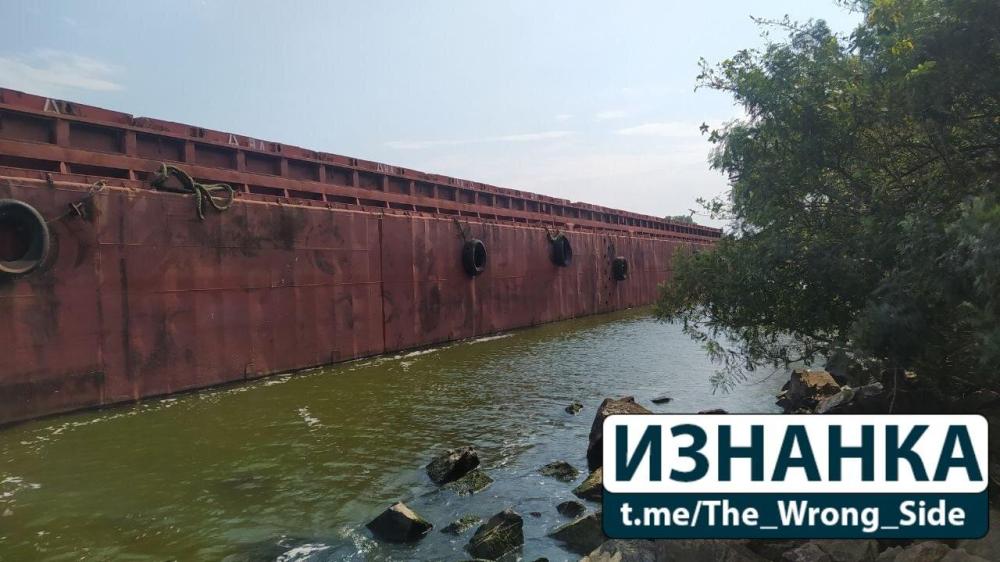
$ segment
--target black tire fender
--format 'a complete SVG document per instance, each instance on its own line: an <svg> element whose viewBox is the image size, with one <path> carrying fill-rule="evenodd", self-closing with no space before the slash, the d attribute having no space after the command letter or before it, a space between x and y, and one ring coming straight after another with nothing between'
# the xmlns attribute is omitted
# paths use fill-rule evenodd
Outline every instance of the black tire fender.
<svg viewBox="0 0 1000 562"><path fill-rule="evenodd" d="M471 277L477 276L485 271L488 257L487 250L484 242L478 239L470 239L464 242L462 252L462 260L463 266L467 274Z"/></svg>
<svg viewBox="0 0 1000 562"><path fill-rule="evenodd" d="M618 256L613 259L612 264L612 273L615 280L622 281L629 279L629 264L628 259L622 256Z"/></svg>
<svg viewBox="0 0 1000 562"><path fill-rule="evenodd" d="M561 267L568 267L572 262L573 252L572 247L567 237L563 233L551 239L552 252L551 256L554 264Z"/></svg>
<svg viewBox="0 0 1000 562"><path fill-rule="evenodd" d="M49 254L51 246L51 235L48 225L40 213L32 206L22 201L13 199L0 199L0 276L17 276L29 273L44 263Z"/></svg>

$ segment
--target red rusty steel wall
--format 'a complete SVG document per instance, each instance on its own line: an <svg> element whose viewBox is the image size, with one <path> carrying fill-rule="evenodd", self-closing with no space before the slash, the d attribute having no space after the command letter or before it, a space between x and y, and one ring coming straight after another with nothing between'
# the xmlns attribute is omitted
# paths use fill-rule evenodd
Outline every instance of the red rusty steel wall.
<svg viewBox="0 0 1000 562"><path fill-rule="evenodd" d="M655 300L657 284L668 278L670 257L679 241L584 232L567 232L575 253L571 267L557 267L550 261L548 235L544 228L462 219L463 228L486 243L490 258L485 273L470 279L461 266L462 235L453 218L406 214L381 214L240 200L231 210L198 221L191 196L109 187L95 196L96 216L89 221L74 216L51 223L55 250L49 262L25 278L0 282L0 327L7 358L0 365L0 424L75 409L128 401L559 320L647 304ZM86 186L32 184L0 180L0 198L16 198L35 206L47 218L56 217L85 193ZM611 258L625 255L631 263L631 279L618 283L611 277Z"/></svg>
<svg viewBox="0 0 1000 562"><path fill-rule="evenodd" d="M648 304L656 299L658 284L669 278L671 254L679 246L710 246L722 234L719 230L336 155L0 89L0 197L24 200L50 219L66 214L69 204L81 200L95 180L107 181L109 187L94 196L94 214L51 221L54 251L42 268L20 279L0 278L0 350L0 424L71 410L123 402L576 317ZM232 209L198 220L191 196L152 190L148 181L161 162L173 162L201 181L230 182L238 192ZM487 271L472 280L461 265L462 236L457 223L488 246ZM550 261L549 229L566 232L575 254L570 267L557 267ZM620 254L630 261L630 280L613 281L610 261Z"/></svg>

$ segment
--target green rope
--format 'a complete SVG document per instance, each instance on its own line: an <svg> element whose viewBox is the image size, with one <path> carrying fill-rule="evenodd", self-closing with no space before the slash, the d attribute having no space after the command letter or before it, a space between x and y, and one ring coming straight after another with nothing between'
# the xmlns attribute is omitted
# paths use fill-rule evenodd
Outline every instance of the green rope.
<svg viewBox="0 0 1000 562"><path fill-rule="evenodd" d="M164 187L170 176L176 177L185 191L193 193L195 200L197 213L200 220L205 220L206 205L211 205L216 211L221 212L227 210L232 204L235 198L235 190L228 184L223 183L211 184L203 184L196 181L184 171L174 166L163 163L150 183L156 187ZM223 197L219 197L213 194L223 190L227 194Z"/></svg>
<svg viewBox="0 0 1000 562"><path fill-rule="evenodd" d="M88 205L95 195L105 189L106 185L105 180L100 180L93 183L88 190L86 195L78 201L68 204L69 210L61 215L46 221L46 224L51 224L62 220L72 215L75 215L87 221ZM47 174L47 180L50 186L54 188L54 183L52 180L51 175Z"/></svg>
<svg viewBox="0 0 1000 562"><path fill-rule="evenodd" d="M468 240L471 229L467 224L464 228L457 218L453 218L454 223L459 231L459 234L463 240L463 242Z"/></svg>

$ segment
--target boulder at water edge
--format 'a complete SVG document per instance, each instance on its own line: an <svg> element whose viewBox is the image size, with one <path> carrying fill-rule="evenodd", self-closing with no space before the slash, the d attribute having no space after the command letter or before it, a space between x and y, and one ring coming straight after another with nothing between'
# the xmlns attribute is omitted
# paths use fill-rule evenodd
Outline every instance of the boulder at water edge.
<svg viewBox="0 0 1000 562"><path fill-rule="evenodd" d="M820 370L795 369L790 378L779 395L777 404L783 408L785 413L806 412L812 412L819 400L827 396L837 394L842 388L828 372Z"/></svg>
<svg viewBox="0 0 1000 562"><path fill-rule="evenodd" d="M574 495L584 499L600 502L603 500L603 468L597 468L587 477L588 478L573 490Z"/></svg>
<svg viewBox="0 0 1000 562"><path fill-rule="evenodd" d="M820 399L815 408L815 414L870 414L887 412L889 407L889 398L886 394L881 383L876 382L858 388L844 387L837 393Z"/></svg>
<svg viewBox="0 0 1000 562"><path fill-rule="evenodd" d="M640 562L665 561L702 562L767 562L767 560L753 553L742 542L715 540L666 540L658 541L622 540L611 540L603 544L579 562Z"/></svg>
<svg viewBox="0 0 1000 562"><path fill-rule="evenodd" d="M559 542L567 549L578 554L586 554L603 544L607 539L603 532L601 517L601 510L577 519L559 527L548 535Z"/></svg>
<svg viewBox="0 0 1000 562"><path fill-rule="evenodd" d="M428 464L426 470L428 475L435 484L442 485L457 480L476 468L480 463L478 453L471 445L457 449L447 450Z"/></svg>
<svg viewBox="0 0 1000 562"><path fill-rule="evenodd" d="M466 547L469 553L478 558L495 560L522 546L524 542L523 529L523 518L510 508L491 517L486 523L479 527Z"/></svg>
<svg viewBox="0 0 1000 562"><path fill-rule="evenodd" d="M874 540L816 540L807 542L785 552L781 559L790 562L818 562L822 561L835 562L874 562L878 556L878 543Z"/></svg>
<svg viewBox="0 0 1000 562"><path fill-rule="evenodd" d="M616 399L608 398L603 401L598 409L590 432L587 452L588 468L592 471L603 465L603 423L608 416L622 414L652 414L653 412L635 402L635 398L631 396Z"/></svg>
<svg viewBox="0 0 1000 562"><path fill-rule="evenodd" d="M912 544L906 547L892 547L884 551L876 558L877 562L986 562L996 558L985 558L968 553L965 549L955 549L943 543L932 541L925 541Z"/></svg>
<svg viewBox="0 0 1000 562"><path fill-rule="evenodd" d="M432 524L421 517L402 502L398 502L388 508L372 521L368 523L367 527L376 538L387 542L402 543L414 542L421 539L433 528Z"/></svg>

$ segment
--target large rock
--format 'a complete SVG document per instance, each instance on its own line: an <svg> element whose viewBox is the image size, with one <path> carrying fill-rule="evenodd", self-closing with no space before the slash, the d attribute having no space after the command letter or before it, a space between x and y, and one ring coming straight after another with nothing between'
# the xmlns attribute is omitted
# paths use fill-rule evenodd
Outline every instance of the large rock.
<svg viewBox="0 0 1000 562"><path fill-rule="evenodd" d="M759 539L746 542L747 548L759 556L768 560L778 561L783 559L783 554L794 549L808 541L797 539L789 539L785 540L779 539Z"/></svg>
<svg viewBox="0 0 1000 562"><path fill-rule="evenodd" d="M785 413L806 412L812 412L819 400L825 397L838 393L842 388L827 371L817 370L795 369L782 391L778 396L778 405L784 409Z"/></svg>
<svg viewBox="0 0 1000 562"><path fill-rule="evenodd" d="M583 404L578 401L573 401L570 405L566 406L564 410L568 413L572 415L576 415L583 410Z"/></svg>
<svg viewBox="0 0 1000 562"><path fill-rule="evenodd" d="M630 396L617 399L607 398L603 401L598 409L590 432L587 452L588 468L592 471L603 465L603 423L608 416L622 414L649 414L654 413L635 402L635 398Z"/></svg>
<svg viewBox="0 0 1000 562"><path fill-rule="evenodd" d="M808 542L798 547L783 554L782 560L789 562L834 562L833 558L813 542Z"/></svg>
<svg viewBox="0 0 1000 562"><path fill-rule="evenodd" d="M578 486L573 491L574 495L584 499L600 502L603 500L603 468L597 468Z"/></svg>
<svg viewBox="0 0 1000 562"><path fill-rule="evenodd" d="M825 552L829 555L834 562L865 562L874 561L877 557L879 550L878 541L870 540L819 540L813 541Z"/></svg>
<svg viewBox="0 0 1000 562"><path fill-rule="evenodd" d="M1000 511L994 508L989 510L989 530L986 536L980 539L964 540L958 541L956 547L964 550L970 554L975 555L991 560L1000 560Z"/></svg>
<svg viewBox="0 0 1000 562"><path fill-rule="evenodd" d="M980 390L969 393L955 400L952 405L951 409L956 413L974 414L997 410L1000 405L1000 393L987 389L980 389Z"/></svg>
<svg viewBox="0 0 1000 562"><path fill-rule="evenodd" d="M925 541L912 544L904 548L900 547L893 547L881 553L877 558L877 562L986 562L995 558L989 559L970 554L965 549L954 549L942 543L931 541Z"/></svg>
<svg viewBox="0 0 1000 562"><path fill-rule="evenodd" d="M876 382L858 388L844 387L837 393L820 399L816 404L814 412L818 414L864 414L887 413L890 401L881 383Z"/></svg>
<svg viewBox="0 0 1000 562"><path fill-rule="evenodd" d="M873 540L814 540L801 545L784 553L782 559L791 562L874 562L878 555L878 543Z"/></svg>
<svg viewBox="0 0 1000 562"><path fill-rule="evenodd" d="M426 467L427 474L435 484L442 485L457 480L473 470L481 463L474 447L468 446L457 449L447 450L429 463Z"/></svg>
<svg viewBox="0 0 1000 562"><path fill-rule="evenodd" d="M524 542L523 531L523 518L510 508L493 516L484 524L478 528L466 548L474 557L491 560L495 560L522 546Z"/></svg>
<svg viewBox="0 0 1000 562"><path fill-rule="evenodd" d="M578 554L586 554L603 544L607 539L603 532L600 510L560 526L548 535L560 543L567 549Z"/></svg>
<svg viewBox="0 0 1000 562"><path fill-rule="evenodd" d="M560 481L568 483L574 481L579 475L579 470L574 467L567 462L563 461L555 461L543 466L539 471L543 475L552 477Z"/></svg>
<svg viewBox="0 0 1000 562"><path fill-rule="evenodd" d="M613 540L604 543L579 562L650 562L671 561L694 562L766 562L768 561L749 550L742 541L704 540L663 540L651 541L629 540Z"/></svg>
<svg viewBox="0 0 1000 562"><path fill-rule="evenodd" d="M368 523L367 527L376 538L389 542L402 543L414 542L422 538L432 529L433 525L421 517L402 502L398 502L388 508L372 521Z"/></svg>

